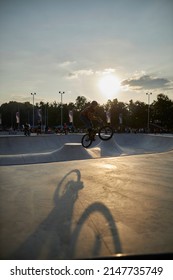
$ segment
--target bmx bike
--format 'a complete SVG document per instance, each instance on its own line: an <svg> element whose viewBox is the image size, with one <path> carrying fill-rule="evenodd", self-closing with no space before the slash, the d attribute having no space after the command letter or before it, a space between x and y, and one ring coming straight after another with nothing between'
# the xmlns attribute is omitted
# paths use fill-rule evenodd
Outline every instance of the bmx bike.
<svg viewBox="0 0 173 280"><path fill-rule="evenodd" d="M84 134L81 140L81 143L84 148L89 148L87 147L91 146L92 142L95 141L95 138L98 133L99 138L104 141L110 140L112 137L114 132L112 127L109 125L103 125L99 128L95 129L90 129L92 130L85 134Z"/></svg>

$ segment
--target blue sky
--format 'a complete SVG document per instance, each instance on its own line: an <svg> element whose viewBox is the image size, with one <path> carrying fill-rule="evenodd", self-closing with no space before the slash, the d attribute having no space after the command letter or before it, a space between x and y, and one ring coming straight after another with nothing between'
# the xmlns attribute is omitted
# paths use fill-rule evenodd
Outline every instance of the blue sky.
<svg viewBox="0 0 173 280"><path fill-rule="evenodd" d="M173 100L173 0L167 0L67 0L0 0L0 104L11 101L32 102L31 92L36 92L35 102L54 102L60 102L61 97L58 91L65 91L63 98L63 103L74 102L78 96L84 96L89 100L96 100L103 105L107 100L116 98L120 101L127 102L132 99L147 102L146 92L152 92L151 101L156 100L158 94L163 93Z"/></svg>

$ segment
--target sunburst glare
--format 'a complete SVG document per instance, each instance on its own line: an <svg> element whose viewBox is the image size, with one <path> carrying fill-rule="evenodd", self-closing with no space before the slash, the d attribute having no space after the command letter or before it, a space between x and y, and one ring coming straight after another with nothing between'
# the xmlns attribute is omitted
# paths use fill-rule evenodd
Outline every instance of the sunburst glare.
<svg viewBox="0 0 173 280"><path fill-rule="evenodd" d="M120 81L117 76L114 75L109 73L110 74L106 74L101 77L98 83L98 86L102 94L107 96L108 99L116 97L116 96L120 90Z"/></svg>

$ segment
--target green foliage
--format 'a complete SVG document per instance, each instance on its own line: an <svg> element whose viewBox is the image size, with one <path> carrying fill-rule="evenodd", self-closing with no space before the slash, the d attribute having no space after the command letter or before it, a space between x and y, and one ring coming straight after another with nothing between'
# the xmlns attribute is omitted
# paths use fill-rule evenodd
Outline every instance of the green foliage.
<svg viewBox="0 0 173 280"><path fill-rule="evenodd" d="M106 111L110 110L111 116L111 123L117 130L121 125L121 131L128 127L136 129L143 128L147 128L148 112L148 104L138 101L134 102L131 100L127 103L120 102L116 99L108 100L106 104L99 105L97 109L97 114L106 122ZM61 114L63 111L63 123L69 123L69 110L74 112L73 113L74 126L77 128L84 127L80 120L80 111L84 108L90 104L84 96L78 96L75 103L71 102L68 104L63 104L63 108L61 108L61 104L54 101L52 104L42 102L35 104L34 108L35 122L36 124L37 114L37 108L41 109L42 115L42 124L53 128L54 127L61 124ZM20 125L21 125L27 122L32 124L33 112L33 105L28 102L22 103L14 101L10 101L9 103L5 103L0 106L0 112L2 120L2 127L13 127L17 126L16 121L16 112L19 112L20 116ZM163 94L159 94L154 102L150 106L150 120L151 124L159 124L159 126L168 130L173 130L173 101ZM120 125L120 116L122 116L123 123Z"/></svg>
<svg viewBox="0 0 173 280"><path fill-rule="evenodd" d="M159 123L166 128L168 128L168 129L173 127L173 103L168 97L163 94L159 94L157 97L157 101L154 101L152 105L152 120L157 122Z"/></svg>

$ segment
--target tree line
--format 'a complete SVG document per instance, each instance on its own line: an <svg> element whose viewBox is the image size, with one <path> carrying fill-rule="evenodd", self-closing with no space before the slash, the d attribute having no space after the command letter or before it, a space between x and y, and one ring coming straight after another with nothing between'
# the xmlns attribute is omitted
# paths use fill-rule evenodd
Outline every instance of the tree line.
<svg viewBox="0 0 173 280"><path fill-rule="evenodd" d="M105 122L108 121L106 112L109 112L109 116L111 121L111 125L117 130L123 131L128 128L137 130L142 129L146 131L148 122L151 130L162 130L169 132L173 132L173 101L163 94L159 94L156 100L150 104L146 104L145 102L130 100L128 103L120 102L116 99L108 100L106 104L99 105L97 109L97 113ZM61 125L62 122L72 125L77 128L82 128L83 126L80 120L80 111L91 103L83 96L78 96L75 101L75 103L71 102L67 104L63 104L55 102L51 103L43 103L45 102L36 103L34 106L28 102L22 103L14 101L10 101L9 103L5 103L0 106L1 128L6 129L11 127L18 128L27 123L33 125L33 113L35 126L41 120L42 125L47 127L54 128ZM69 112L71 112L73 116L73 120L71 124L69 117ZM17 123L16 112L19 118Z"/></svg>

